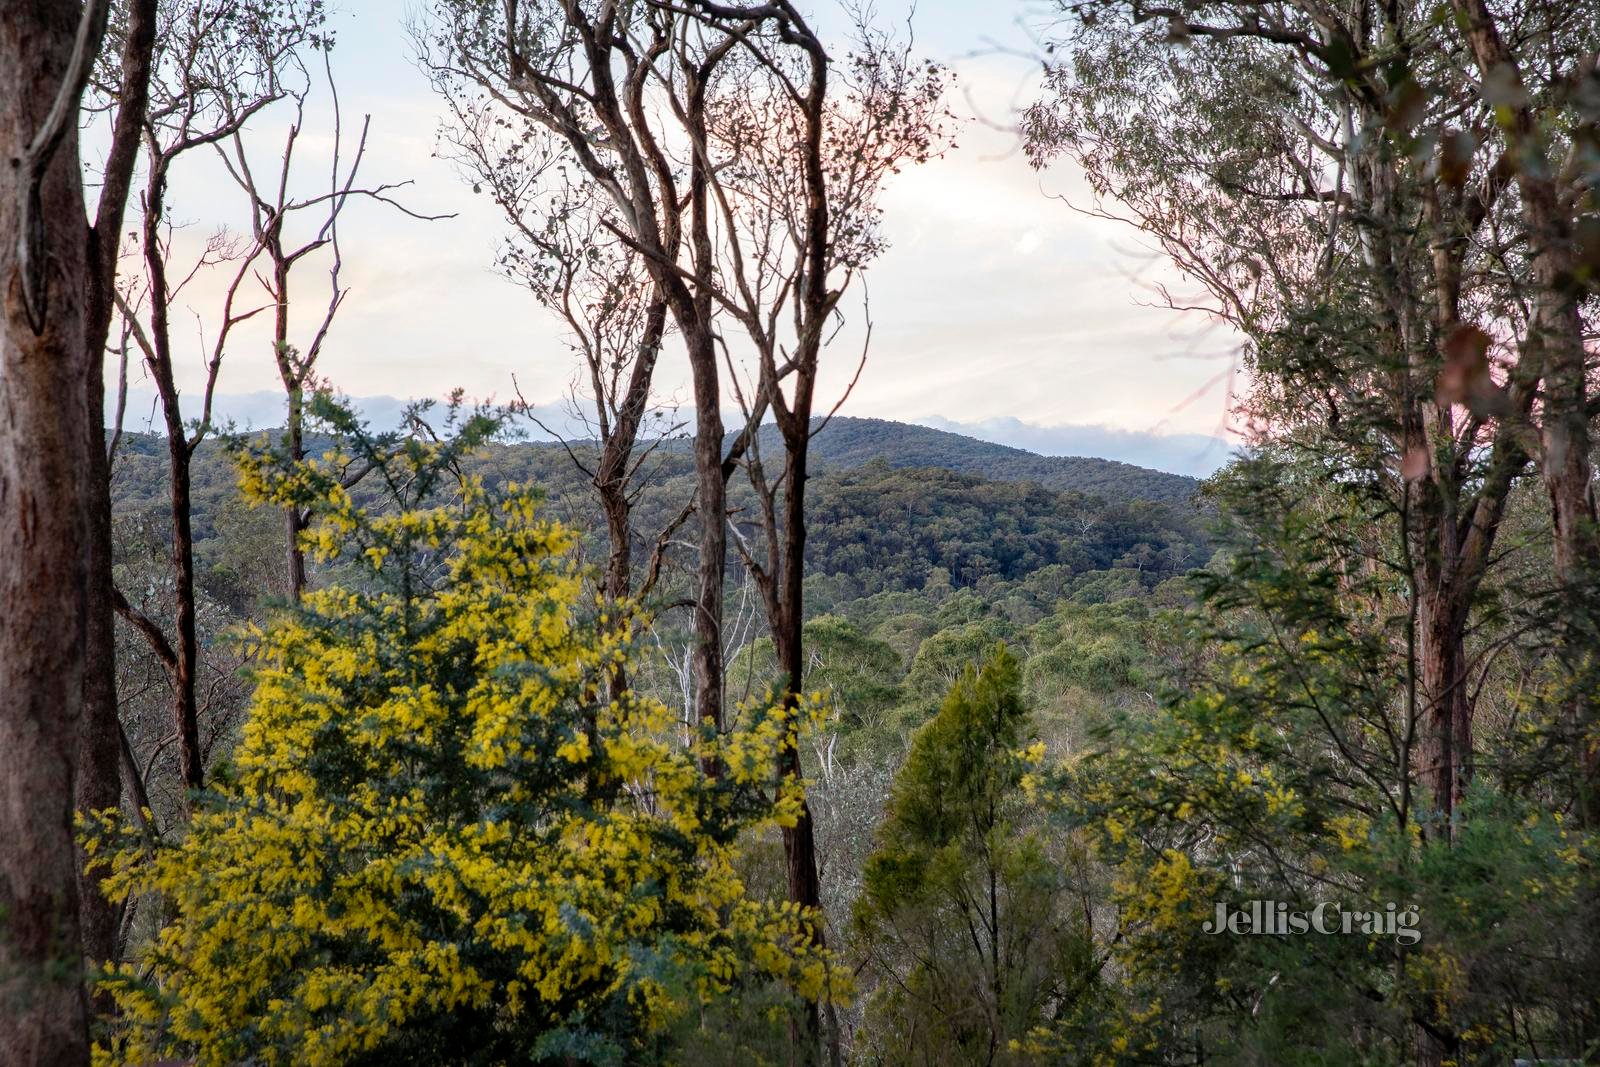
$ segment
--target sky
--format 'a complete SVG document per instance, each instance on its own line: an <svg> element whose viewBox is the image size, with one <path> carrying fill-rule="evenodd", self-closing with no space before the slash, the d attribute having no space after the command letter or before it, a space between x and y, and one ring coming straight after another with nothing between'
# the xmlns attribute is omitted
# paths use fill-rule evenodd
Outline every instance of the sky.
<svg viewBox="0 0 1600 1067"><path fill-rule="evenodd" d="M882 197L889 248L865 274L872 324L867 364L841 413L921 423L1052 455L1098 455L1187 474L1207 474L1228 458L1227 408L1238 345L1227 332L1195 317L1149 306L1152 280L1177 281L1133 230L1073 211L1093 198L1069 162L1038 173L1024 160L1012 123L1038 87L1037 7L1022 0L921 0L908 22L920 53L950 65L957 79L949 104L961 121L952 151L893 179ZM324 348L320 369L337 387L374 411L460 387L471 397L506 400L517 395L554 412L568 392L575 365L555 318L493 268L506 229L495 206L434 154L441 105L415 62L408 26L422 13L414 1L336 0L332 62L344 124L346 161L362 116L371 116L362 174L366 182L410 182L394 195L415 211L452 218L420 222L375 202L353 202L341 222L346 298ZM173 179L174 255L193 257L217 228L241 225L240 202L216 163L199 156ZM243 424L272 425L278 385L262 316L235 336L219 377L217 409ZM203 382L202 354L220 315L224 278L202 271L182 294L180 389L193 398ZM859 298L845 298L847 324L818 386L827 407L849 384L865 337ZM312 99L296 156L318 181L325 181L332 145L329 96L325 89ZM327 298L325 267L308 261L297 282L295 310L308 333ZM281 149L288 119L279 112L251 125L248 142L264 168ZM154 394L135 369L130 377L128 426L142 429ZM670 360L659 369L662 395L688 397L687 368ZM877 19L905 28L904 0L882 0ZM832 0L815 0L824 36L840 19Z"/></svg>

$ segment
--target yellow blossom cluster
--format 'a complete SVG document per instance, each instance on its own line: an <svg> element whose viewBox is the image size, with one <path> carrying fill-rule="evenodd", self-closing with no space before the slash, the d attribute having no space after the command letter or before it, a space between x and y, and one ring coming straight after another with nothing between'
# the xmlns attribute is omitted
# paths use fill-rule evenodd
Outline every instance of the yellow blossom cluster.
<svg viewBox="0 0 1600 1067"><path fill-rule="evenodd" d="M538 1058L544 1049L605 1045L626 1059L696 1004L750 982L777 983L810 1000L840 993L827 956L816 949L808 910L751 899L737 872L742 841L794 818L801 783L772 784L775 757L818 712L809 705L747 712L728 736L689 747L674 741L673 716L661 703L630 693L606 695L607 669L628 662L630 629L579 621L580 576L570 559L571 533L539 517L534 495L514 488L501 500L471 482L441 507L370 514L334 481L246 469L246 492L275 501L315 483L322 490L309 543L323 560L341 558L352 581L307 593L299 610L252 634L260 665L252 707L228 777L203 800L181 840L154 843L107 815L89 833L113 895L152 901L169 920L139 956L105 976L120 1013L97 1057L102 1065L194 1056L199 1063L337 1064L375 1055L426 1057L451 1034L469 1034L490 1060ZM725 774L712 778L701 768L708 744Z"/></svg>

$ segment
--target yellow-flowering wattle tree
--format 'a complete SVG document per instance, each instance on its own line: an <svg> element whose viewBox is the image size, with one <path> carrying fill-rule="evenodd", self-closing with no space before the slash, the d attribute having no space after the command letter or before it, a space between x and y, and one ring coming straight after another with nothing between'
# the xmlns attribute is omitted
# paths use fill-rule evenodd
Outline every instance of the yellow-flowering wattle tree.
<svg viewBox="0 0 1600 1067"><path fill-rule="evenodd" d="M800 784L771 782L777 747L795 743L795 713L767 707L744 716L731 735L682 745L667 707L634 694L606 698L605 668L629 657L630 623L580 623L581 576L570 556L571 533L538 515L536 494L512 486L497 494L454 474L458 454L488 430L472 420L453 439L346 437L357 445L291 468L262 450L242 454L243 488L257 501L310 507L317 518L307 542L338 582L308 593L298 608L251 635L260 656L253 706L238 749L179 841L155 844L107 816L87 838L119 894L159 896L170 920L140 956L102 981L121 1009L98 1053L107 1064L193 1055L200 1063L530 1062L641 1063L663 1056L667 1032L697 1003L776 983L809 1000L839 992L827 959L812 948L809 912L750 898L736 871L741 839L794 818ZM377 501L351 497L348 471L372 467Z"/></svg>

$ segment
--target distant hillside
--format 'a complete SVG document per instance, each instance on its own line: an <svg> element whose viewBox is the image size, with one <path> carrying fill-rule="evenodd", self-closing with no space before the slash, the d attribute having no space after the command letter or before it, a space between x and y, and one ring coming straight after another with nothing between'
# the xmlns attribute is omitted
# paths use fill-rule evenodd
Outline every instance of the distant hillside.
<svg viewBox="0 0 1600 1067"><path fill-rule="evenodd" d="M940 430L880 419L835 417L812 442L813 465L819 469L851 469L880 458L896 468L934 467L1000 481L1035 481L1051 489L1089 493L1111 500L1148 500L1175 503L1191 498L1200 483L1195 479L1105 459L1081 457L1049 457ZM769 428L764 435L764 448L778 448L775 432Z"/></svg>
<svg viewBox="0 0 1600 1067"><path fill-rule="evenodd" d="M809 490L808 566L818 593L813 605L836 605L879 593L914 592L929 587L984 588L1045 575L1053 596L1110 571L1145 589L1203 563L1210 555L1205 519L1190 502L1194 480L1105 460L1049 458L936 430L877 420L840 418L812 441L817 462ZM281 522L275 513L251 512L238 500L234 470L219 442L212 439L199 449L193 471L194 531L200 557L239 572L246 554L275 561ZM466 466L492 485L513 481L538 485L548 494L550 513L584 532L588 560L603 559L605 528L588 481L559 444L522 442L493 444ZM166 448L155 435L132 433L123 436L113 483L114 509L126 555L136 540L157 552L165 538ZM639 564L644 563L656 532L670 524L694 493L693 462L681 442L674 442L649 460L634 512ZM730 486L730 503L739 516L757 513L748 485L737 477ZM764 456L782 454L774 433L763 440ZM572 445L581 459L593 446Z"/></svg>
<svg viewBox="0 0 1600 1067"><path fill-rule="evenodd" d="M807 558L812 577L833 580L833 596L845 600L887 591L924 589L930 581L946 581L957 588L983 587L990 581L1014 582L1048 569L1069 577L1118 569L1137 574L1146 587L1204 564L1210 553L1205 518L1189 504L1157 501L1108 499L1098 494L1052 489L1030 481L1007 481L934 468L894 468L879 457L856 468L824 470L814 481L808 525Z"/></svg>

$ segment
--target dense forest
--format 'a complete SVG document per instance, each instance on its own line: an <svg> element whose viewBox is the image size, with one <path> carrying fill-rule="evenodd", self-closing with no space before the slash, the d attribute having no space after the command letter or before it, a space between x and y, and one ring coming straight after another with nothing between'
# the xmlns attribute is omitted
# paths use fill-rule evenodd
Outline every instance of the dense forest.
<svg viewBox="0 0 1600 1067"><path fill-rule="evenodd" d="M565 347L531 356L566 367L583 433L553 440L537 403L418 399L392 424L371 424L338 390L336 323L364 254L348 211L451 225L405 202L406 181L369 178L371 127L339 109L335 73L346 60L321 0L29 0L0 18L0 539L0 1067L306 1064L1471 1065L1600 1063L1600 526L1594 465L1600 418L1600 10L1592 0L1057 2L1026 12L1034 76L1008 126L1027 166L1067 168L1095 198L1078 209L1131 228L1192 291L1147 286L1173 315L1201 315L1238 341L1237 452L1204 483L1101 459L1039 456L925 428L843 414L869 354L840 339L893 232L885 190L953 149L964 127L951 70L871 9L815 14L787 0L434 0L410 14L412 57L439 109L434 149L497 214L507 317L535 308L562 326ZM239 431L217 406L221 369L252 361L282 385L281 423ZM230 222L198 246L182 238L197 174ZM405 315L452 315L450 300L400 292ZM156 391L148 425L128 416L130 380Z"/></svg>
<svg viewBox="0 0 1600 1067"><path fill-rule="evenodd" d="M1134 574L1132 589L1148 588L1206 562L1207 526L1192 480L1106 460L1041 457L947 433L883 421L837 418L813 439L819 473L811 481L813 528L807 542L806 571L817 590L806 598L812 612L872 594L922 590L930 584L986 590L1048 570L1058 584L1117 570ZM604 519L581 471L561 446L532 442L491 444L463 461L463 469L494 489L513 482L537 487L551 512L584 533L588 558L604 557ZM197 450L193 471L193 533L197 558L214 563L219 590L243 563L238 557L243 545L271 543L271 518L259 515L254 542L237 524L248 511L239 493L235 468L224 445L207 443ZM156 436L127 433L122 438L112 485L114 514L127 529L156 527L166 506L165 443ZM657 462L634 510L644 528L663 527L693 496L691 461L668 451ZM1063 465L1052 481L1074 483L1074 490L1061 491L1033 477L1052 463ZM739 507L749 490L736 479L730 489ZM994 473L987 477L961 473L980 462ZM258 560L257 573L270 573L274 561ZM641 546L634 546L637 565L646 563ZM593 451L593 445L575 441L569 448Z"/></svg>

